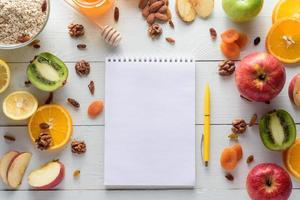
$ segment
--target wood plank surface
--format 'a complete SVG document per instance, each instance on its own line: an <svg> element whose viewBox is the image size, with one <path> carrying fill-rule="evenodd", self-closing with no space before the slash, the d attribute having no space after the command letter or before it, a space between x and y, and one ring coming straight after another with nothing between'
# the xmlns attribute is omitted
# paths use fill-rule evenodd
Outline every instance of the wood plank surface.
<svg viewBox="0 0 300 200"><path fill-rule="evenodd" d="M170 28L166 23L163 35L159 40L153 41L147 36L147 25L137 7L138 0L116 0L116 4L120 9L120 21L114 24L112 11L104 15L100 23L112 25L122 33L123 39L121 46L115 50L109 47L100 39L98 27L80 15L62 0L51 0L51 13L48 25L39 37L41 41L41 48L37 50L30 47L26 47L16 50L0 50L0 59L6 60L11 67L13 81L8 90L0 96L0 106L6 95L13 91L20 90L27 90L35 94L42 106L49 93L40 92L33 87L25 87L24 82L26 78L25 72L29 61L39 52L48 51L57 55L68 64L70 74L67 85L54 93L54 102L64 105L72 114L74 123L74 131L73 138L85 140L87 144L87 154L80 156L72 155L69 144L64 150L57 152L41 152L33 146L27 135L27 121L16 122L7 119L0 110L0 155L10 150L29 151L34 154L19 191L12 191L0 182L0 199L32 200L69 199L79 200L84 199L99 199L112 200L123 199L138 200L163 199L182 200L210 199L217 200L233 198L238 199L249 199L245 187L245 179L248 172L254 165L263 162L273 162L282 165L281 153L269 152L261 143L257 127L250 128L239 140L244 148L244 158L240 161L238 169L233 174L235 178L234 182L230 182L225 179L225 174L219 165L219 155L223 148L232 144L227 137L230 132L230 122L236 118L243 118L249 120L253 113L261 114L275 108L283 108L290 112L298 124L300 124L299 111L290 102L287 94L288 82L295 73L299 72L298 64L287 66L287 82L283 90L277 98L269 105L261 103L251 103L241 99L234 83L234 76L226 78L220 77L217 72L219 61L224 59L219 50L220 40L211 41L208 29L213 26L219 33L231 26L248 33L252 41L257 35L262 38L261 45L255 46L251 43L241 56L253 51L264 51L264 39L271 24L271 18L272 10L277 0L265 1L264 7L259 16L249 23L235 24L226 17L221 5L221 0L215 0L215 7L213 15L207 20L197 19L191 24L185 24L177 16L175 12L175 0L170 0L170 7L172 11L175 29ZM86 109L90 102L95 99L105 99L104 93L105 67L104 59L108 56L153 57L194 56L196 60L196 102L197 184L195 190L142 190L114 191L106 190L103 184L104 114L94 120L87 118ZM66 176L63 182L53 191L33 191L28 185L26 180L29 172L45 162L56 158L60 159L66 166ZM206 82L210 83L212 91L212 142L211 151L212 159L208 168L205 168L201 162L200 142L202 131L202 110L203 89ZM90 61L92 67L89 77L81 78L76 75L74 68L75 63L82 59ZM87 33L83 38L74 39L69 36L67 26L72 22L84 24ZM293 179L294 190L290 199L300 199L300 182ZM65 102L68 97L74 98L80 102L81 108L77 111ZM15 143L9 143L3 140L2 136L7 133L14 135L17 139ZM90 80L95 81L96 91L94 96L90 95L87 86ZM164 38L169 36L176 39L176 44L173 46L165 42ZM81 176L76 180L72 175L74 169L81 169ZM76 48L77 43L84 43L88 45L87 49L82 51ZM251 165L246 164L247 155L254 155L255 160Z"/></svg>

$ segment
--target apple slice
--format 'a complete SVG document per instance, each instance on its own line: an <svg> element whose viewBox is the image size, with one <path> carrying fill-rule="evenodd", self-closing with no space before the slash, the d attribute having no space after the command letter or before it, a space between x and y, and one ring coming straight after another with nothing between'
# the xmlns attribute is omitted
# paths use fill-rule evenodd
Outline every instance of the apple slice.
<svg viewBox="0 0 300 200"><path fill-rule="evenodd" d="M51 189L58 185L63 179L65 174L65 168L63 164L61 162L57 161L52 161L48 163L38 169L32 171L29 175L28 179L29 185L36 189L40 189L43 190L47 189Z"/></svg>
<svg viewBox="0 0 300 200"><path fill-rule="evenodd" d="M176 9L179 16L184 22L191 22L195 19L197 14L196 13L195 9L193 7L192 2L191 4L190 0L176 0Z"/></svg>
<svg viewBox="0 0 300 200"><path fill-rule="evenodd" d="M21 153L19 153L11 162L8 168L7 175L7 177L8 185L13 188L17 188L22 182L23 177L29 163L31 159L32 155L31 153L23 152Z"/></svg>
<svg viewBox="0 0 300 200"><path fill-rule="evenodd" d="M300 74L298 74L294 76L290 83L289 87L289 91L288 91L290 99L297 107L300 107Z"/></svg>
<svg viewBox="0 0 300 200"><path fill-rule="evenodd" d="M0 164L0 175L2 179L5 184L8 184L7 177L7 173L9 166L11 162L19 153L20 152L14 151L9 151L11 152L7 152L2 158Z"/></svg>
<svg viewBox="0 0 300 200"><path fill-rule="evenodd" d="M206 18L211 15L212 12L214 8L214 0L191 0L192 5L196 12L199 17Z"/></svg>

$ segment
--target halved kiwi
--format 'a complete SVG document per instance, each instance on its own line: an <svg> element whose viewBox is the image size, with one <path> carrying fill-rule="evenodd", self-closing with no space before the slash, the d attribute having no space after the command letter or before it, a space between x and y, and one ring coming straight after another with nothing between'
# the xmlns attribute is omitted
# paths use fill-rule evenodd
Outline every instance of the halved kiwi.
<svg viewBox="0 0 300 200"><path fill-rule="evenodd" d="M54 55L50 53L46 52L45 52L36 56L32 62L29 65L27 69L27 75L30 82L37 88L43 91L51 92L56 90L61 87L65 84L68 76L68 69L64 62Z"/></svg>
<svg viewBox="0 0 300 200"><path fill-rule="evenodd" d="M275 151L285 150L286 149L290 147L295 141L297 133L296 132L296 126L294 121L290 114L287 111L283 110L275 110L265 114L260 120L259 122L259 126L260 136L264 145L269 149Z"/></svg>

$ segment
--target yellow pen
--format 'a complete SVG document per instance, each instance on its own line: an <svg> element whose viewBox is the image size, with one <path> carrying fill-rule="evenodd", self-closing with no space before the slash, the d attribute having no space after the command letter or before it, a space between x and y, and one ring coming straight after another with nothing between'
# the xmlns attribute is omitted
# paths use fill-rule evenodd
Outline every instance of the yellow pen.
<svg viewBox="0 0 300 200"><path fill-rule="evenodd" d="M206 167L207 165L208 167L208 162L210 158L210 89L208 83L205 88L204 101L204 152L203 159Z"/></svg>

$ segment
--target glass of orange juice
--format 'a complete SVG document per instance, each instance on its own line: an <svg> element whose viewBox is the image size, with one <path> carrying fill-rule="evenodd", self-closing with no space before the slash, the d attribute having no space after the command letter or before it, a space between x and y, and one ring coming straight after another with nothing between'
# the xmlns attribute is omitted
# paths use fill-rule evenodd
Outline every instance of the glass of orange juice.
<svg viewBox="0 0 300 200"><path fill-rule="evenodd" d="M80 11L87 15L101 15L108 11L112 6L114 4L114 0L73 0L74 3L79 7Z"/></svg>

